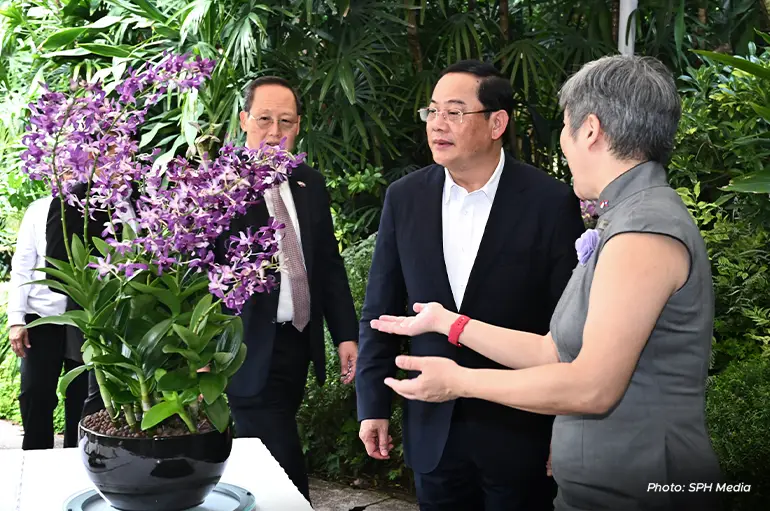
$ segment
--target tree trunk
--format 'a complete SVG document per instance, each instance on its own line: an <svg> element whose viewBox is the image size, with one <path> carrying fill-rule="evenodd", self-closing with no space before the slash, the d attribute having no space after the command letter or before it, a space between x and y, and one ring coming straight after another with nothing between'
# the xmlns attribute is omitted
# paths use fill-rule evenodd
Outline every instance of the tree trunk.
<svg viewBox="0 0 770 511"><path fill-rule="evenodd" d="M477 6L477 0L469 0L468 3L468 12L472 12L472 11L476 10Z"/></svg>
<svg viewBox="0 0 770 511"><path fill-rule="evenodd" d="M418 35L417 22L417 16L411 0L405 0L405 5L407 9L407 34L408 44L414 68L418 73L423 71L422 54Z"/></svg>
<svg viewBox="0 0 770 511"><path fill-rule="evenodd" d="M509 41L509 4L508 0L500 0L499 3L500 27L501 32L505 41Z"/></svg>
<svg viewBox="0 0 770 511"><path fill-rule="evenodd" d="M770 0L758 0L760 11L762 14L761 27L765 30L770 30Z"/></svg>
<svg viewBox="0 0 770 511"><path fill-rule="evenodd" d="M619 24L620 0L610 0L611 4L612 33L612 40L617 43L618 40Z"/></svg>

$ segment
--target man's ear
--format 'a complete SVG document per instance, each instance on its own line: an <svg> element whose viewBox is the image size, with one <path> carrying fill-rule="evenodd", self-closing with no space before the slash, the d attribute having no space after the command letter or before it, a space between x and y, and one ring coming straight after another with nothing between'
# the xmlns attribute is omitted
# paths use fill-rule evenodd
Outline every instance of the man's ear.
<svg viewBox="0 0 770 511"><path fill-rule="evenodd" d="M240 122L240 126L243 131L246 132L247 130L248 113L244 111L241 111L239 115Z"/></svg>
<svg viewBox="0 0 770 511"><path fill-rule="evenodd" d="M296 134L297 135L299 135L301 122L302 118L303 117L299 116L297 118L296 128L295 126Z"/></svg>
<svg viewBox="0 0 770 511"><path fill-rule="evenodd" d="M508 113L504 111L493 112L491 120L492 122L492 135L494 140L501 138L505 132L510 120Z"/></svg>

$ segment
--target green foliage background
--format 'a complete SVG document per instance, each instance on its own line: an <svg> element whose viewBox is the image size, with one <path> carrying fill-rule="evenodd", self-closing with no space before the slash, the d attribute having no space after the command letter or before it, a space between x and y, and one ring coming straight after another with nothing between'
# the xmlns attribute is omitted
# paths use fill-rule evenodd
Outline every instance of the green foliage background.
<svg viewBox="0 0 770 511"><path fill-rule="evenodd" d="M204 91L158 109L143 127L141 146L160 147L164 159L193 150L196 141L214 151L226 139L241 140L237 120L242 90L252 78L270 73L285 76L300 90L305 105L299 148L326 177L338 241L343 250L357 306L361 306L384 190L391 181L431 161L416 109L426 104L440 69L463 57L494 61L512 81L517 106L507 147L516 156L569 182L570 176L557 144L562 121L555 95L563 81L583 63L614 51L618 28L618 0L469 0L406 0L391 2L364 0L0 0L0 276L10 263L17 225L27 205L47 190L23 178L19 166L20 140L29 102L40 94L40 80L61 91L73 80L95 80L134 65L158 60L164 51L192 52L219 61L214 76ZM684 111L669 175L700 226L711 257L717 301L708 417L713 439L730 479L762 478L761 461L770 457L764 431L770 430L770 419L762 413L769 374L759 366L766 358L770 336L769 232L770 92L769 16L766 0L641 1L633 19L637 36L636 53L660 57L678 77ZM310 376L305 402L299 414L303 442L314 474L346 481L359 480L411 488L400 447L391 461L379 464L367 458L357 437L354 390L333 378L321 389ZM18 380L11 376L17 360L7 356L7 332L0 332L0 416L15 419ZM767 490L752 495L751 509L770 508ZM394 409L394 437L400 446L399 406ZM329 375L337 373L335 352L329 347Z"/></svg>

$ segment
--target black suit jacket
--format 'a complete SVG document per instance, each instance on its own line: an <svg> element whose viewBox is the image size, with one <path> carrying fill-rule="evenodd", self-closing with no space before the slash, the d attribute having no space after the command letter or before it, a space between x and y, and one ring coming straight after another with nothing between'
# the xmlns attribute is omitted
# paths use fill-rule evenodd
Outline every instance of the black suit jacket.
<svg viewBox="0 0 770 511"><path fill-rule="evenodd" d="M289 181L300 230L300 236L309 282L311 298L311 318L308 326L311 345L311 356L319 384L325 383L325 349L323 324L324 318L336 347L340 342L357 340L358 328L357 317L345 269L334 233L329 197L321 173L302 163L292 172ZM228 395L237 399L255 397L264 386L271 360L278 304L279 288L271 292L255 294L243 308L244 340L248 351L244 364L232 378L228 388ZM262 201L232 222L230 230L221 240L226 240L230 235L250 227L261 227L267 223L269 216L266 205ZM220 245L218 258L224 261L224 246ZM276 273L276 278L280 280L280 274Z"/></svg>
<svg viewBox="0 0 770 511"><path fill-rule="evenodd" d="M398 339L371 329L369 321L383 314L413 315L412 306L415 302L439 302L446 308L494 325L541 334L548 333L551 315L577 263L575 242L584 230L578 200L569 186L533 167L516 161L508 154L487 224L459 311L455 305L445 267L442 237L442 197L445 175L443 166L433 165L406 176L391 185L386 194L360 325L356 382L359 420L371 418L390 418L392 391L382 383L384 378L396 374L394 359L401 349ZM406 400L403 432L406 463L419 473L431 472L437 465L445 447L455 402L433 403ZM490 449L501 439L491 432L506 431L505 442L540 440L549 441L553 417L531 413L488 402L472 399L463 401L464 412L489 425ZM440 356L453 359L462 366L476 368L503 368L498 364L467 348L458 348L449 343L446 336L430 332L410 339L410 354L420 356Z"/></svg>

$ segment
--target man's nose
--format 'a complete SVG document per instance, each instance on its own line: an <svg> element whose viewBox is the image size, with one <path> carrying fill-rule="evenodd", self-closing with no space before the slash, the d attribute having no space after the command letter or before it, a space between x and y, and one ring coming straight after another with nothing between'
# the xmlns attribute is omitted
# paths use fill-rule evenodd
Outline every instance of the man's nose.
<svg viewBox="0 0 770 511"><path fill-rule="evenodd" d="M272 120L272 121L268 129L268 134L271 136L281 137L282 132L280 128L279 120L275 119L277 120Z"/></svg>

